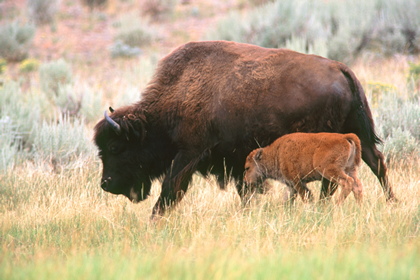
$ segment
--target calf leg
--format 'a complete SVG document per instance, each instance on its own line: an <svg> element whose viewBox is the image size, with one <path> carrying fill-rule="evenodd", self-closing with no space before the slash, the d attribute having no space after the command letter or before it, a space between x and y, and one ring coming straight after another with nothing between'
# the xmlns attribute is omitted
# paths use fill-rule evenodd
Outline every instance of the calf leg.
<svg viewBox="0 0 420 280"><path fill-rule="evenodd" d="M286 185L287 189L284 192L283 196L283 200L286 205L292 206L294 203L297 196L297 192L293 184L287 183Z"/></svg>
<svg viewBox="0 0 420 280"><path fill-rule="evenodd" d="M249 205L252 198L256 193L256 188L249 187L249 186L243 183L243 180L241 180L237 179L235 185L236 189L241 200L242 206L245 207Z"/></svg>
<svg viewBox="0 0 420 280"><path fill-rule="evenodd" d="M301 181L298 181L294 183L294 186L296 190L299 194L304 202L313 202L313 196L311 191L307 188L305 183Z"/></svg>
<svg viewBox="0 0 420 280"><path fill-rule="evenodd" d="M341 171L338 175L337 177L331 177L330 180L340 185L341 187L341 192L339 196L336 201L336 204L339 205L343 203L343 202L347 197L353 190L354 182L353 178L352 178Z"/></svg>
<svg viewBox="0 0 420 280"><path fill-rule="evenodd" d="M353 189L354 182L353 178L347 175L342 169L337 166L337 162L335 162L335 163L323 169L324 170L321 174L322 174L322 177L326 179L332 183L332 185L337 185L337 184L341 186L341 192L339 196L336 201L336 204L341 204L346 198Z"/></svg>
<svg viewBox="0 0 420 280"><path fill-rule="evenodd" d="M337 184L332 182L325 178L323 178L321 182L322 183L322 187L320 193L320 201L329 201L331 197L335 192L336 191L338 186Z"/></svg>
<svg viewBox="0 0 420 280"><path fill-rule="evenodd" d="M358 203L361 204L363 199L363 187L360 181L356 175L356 171L350 174L350 175L354 181L353 185L353 189L352 190L355 198Z"/></svg>

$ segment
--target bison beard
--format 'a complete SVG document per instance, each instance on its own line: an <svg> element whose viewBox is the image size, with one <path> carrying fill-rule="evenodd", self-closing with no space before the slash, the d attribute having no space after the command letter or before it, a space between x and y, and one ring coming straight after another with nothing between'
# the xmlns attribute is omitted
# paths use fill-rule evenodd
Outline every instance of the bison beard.
<svg viewBox="0 0 420 280"><path fill-rule="evenodd" d="M362 157L381 182L387 201L396 199L388 182L383 155L375 148L380 141L376 135L370 110L363 89L352 71L344 64L314 55L307 55L284 49L269 49L246 44L218 41L189 43L178 48L160 61L153 79L142 94L142 98L138 103L117 109L108 115L96 125L94 138L103 164L102 188L112 193L122 194L135 201L141 201L149 196L151 181L156 178L163 178L162 191L153 211L153 215L162 215L166 209L180 201L187 190L193 174L197 171L204 175L213 174L217 176L220 187L224 188L227 173L235 180L238 193L243 199L248 191L243 184L244 163L247 155L256 148L268 145L280 136L295 132L323 132L354 133L360 138L362 145ZM324 181L320 198L331 196L330 182Z"/></svg>

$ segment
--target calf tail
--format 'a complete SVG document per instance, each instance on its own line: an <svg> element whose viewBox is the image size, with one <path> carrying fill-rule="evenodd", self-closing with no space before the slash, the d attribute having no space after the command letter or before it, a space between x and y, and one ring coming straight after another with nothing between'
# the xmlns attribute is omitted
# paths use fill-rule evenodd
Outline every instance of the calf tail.
<svg viewBox="0 0 420 280"><path fill-rule="evenodd" d="M361 162L361 146L360 139L354 134L352 133L344 135L346 136L346 140L350 143L351 147L351 149L349 157L349 162L354 163L356 167L357 166L360 166Z"/></svg>

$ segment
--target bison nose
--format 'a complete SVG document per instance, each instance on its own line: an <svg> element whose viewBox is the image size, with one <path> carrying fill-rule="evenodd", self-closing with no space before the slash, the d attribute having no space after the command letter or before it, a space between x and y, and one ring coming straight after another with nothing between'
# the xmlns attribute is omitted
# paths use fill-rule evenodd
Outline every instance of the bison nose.
<svg viewBox="0 0 420 280"><path fill-rule="evenodd" d="M108 177L102 181L101 184L101 188L106 191L108 190L108 185L112 179L111 177Z"/></svg>

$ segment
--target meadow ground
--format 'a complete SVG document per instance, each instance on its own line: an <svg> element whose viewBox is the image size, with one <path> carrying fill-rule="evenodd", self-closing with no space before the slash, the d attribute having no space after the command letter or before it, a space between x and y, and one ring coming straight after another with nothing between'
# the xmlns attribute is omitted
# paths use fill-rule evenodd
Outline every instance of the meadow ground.
<svg viewBox="0 0 420 280"><path fill-rule="evenodd" d="M285 208L281 203L282 186L278 185L266 195L257 197L249 208L243 210L232 185L225 191L220 191L211 180L195 177L189 192L179 206L159 221L149 222L149 216L159 191L159 183L155 183L151 198L139 204L133 204L126 199L105 193L98 187L100 166L97 161L87 162L83 167L59 174L42 172L26 168L14 170L2 176L0 181L2 193L0 197L0 279L142 279L300 279L308 277L314 279L415 279L419 276L420 241L419 237L420 217L419 203L420 193L419 164L418 159L390 168L390 178L400 202L395 204L386 204L378 182L365 165L359 174L365 188L365 199L361 207L356 204L353 197L349 197L341 208L333 205L306 205L299 201L293 209ZM319 189L319 184L312 184L311 188L316 194Z"/></svg>

